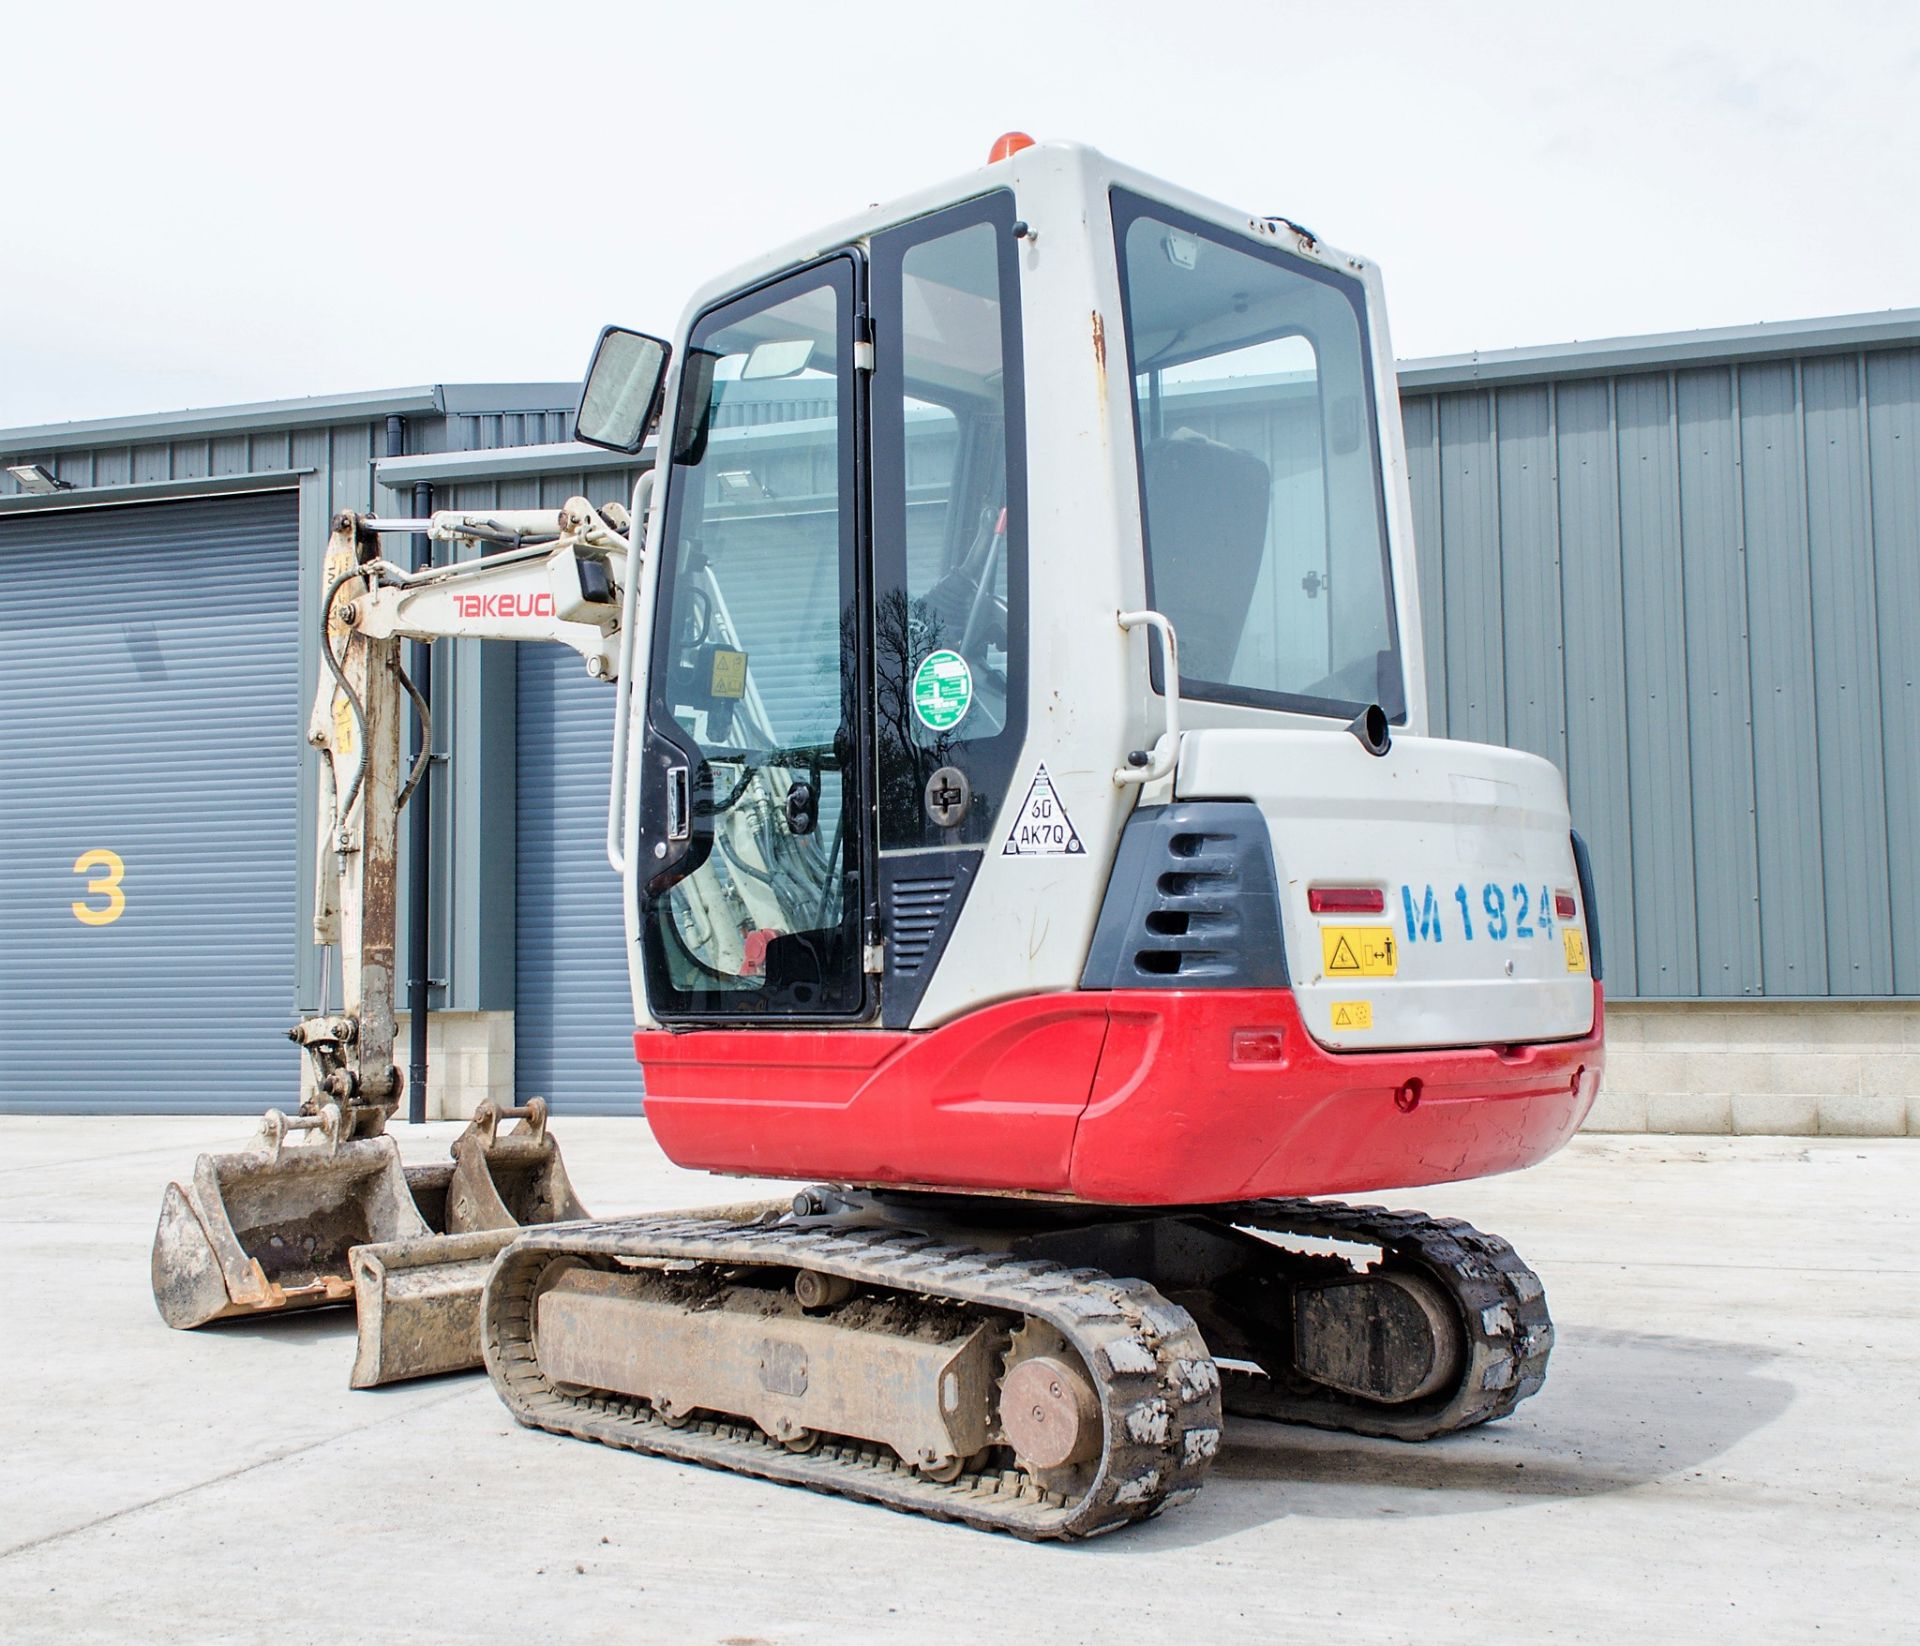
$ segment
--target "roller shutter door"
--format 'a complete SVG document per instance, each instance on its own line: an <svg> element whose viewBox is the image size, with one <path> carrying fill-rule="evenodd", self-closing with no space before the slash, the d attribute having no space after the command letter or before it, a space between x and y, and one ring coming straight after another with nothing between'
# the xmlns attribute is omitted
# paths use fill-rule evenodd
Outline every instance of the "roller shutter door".
<svg viewBox="0 0 1920 1646"><path fill-rule="evenodd" d="M515 1078L517 1097L543 1096L558 1113L639 1113L643 1081L633 1053L633 1017L626 964L620 882L608 864L604 844L615 691L587 676L580 658L562 647L517 648L517 702Z"/></svg>
<svg viewBox="0 0 1920 1646"><path fill-rule="evenodd" d="M298 1066L283 1034L294 1016L299 897L296 822L299 731L296 496L289 492L0 519L0 1110L11 1112L257 1112L295 1097Z"/></svg>

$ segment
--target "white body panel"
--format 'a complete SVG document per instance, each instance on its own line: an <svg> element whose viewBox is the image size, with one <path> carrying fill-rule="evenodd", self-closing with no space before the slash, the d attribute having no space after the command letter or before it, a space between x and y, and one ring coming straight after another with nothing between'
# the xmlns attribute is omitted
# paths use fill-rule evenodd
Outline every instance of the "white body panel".
<svg viewBox="0 0 1920 1646"><path fill-rule="evenodd" d="M912 1022L929 1028L995 1001L1078 987L1122 829L1134 806L1172 799L1175 782L1116 782L1130 750L1150 749L1166 725L1166 703L1150 687L1147 630L1121 628L1116 615L1147 605L1140 489L1110 193L1118 185L1230 232L1336 269L1364 286L1391 562L1391 587L1407 708L1391 756L1377 761L1324 717L1184 699L1178 792L1207 797L1247 796L1249 761L1263 773L1256 795L1271 822L1294 976L1314 1034L1333 1045L1374 1046L1531 1040L1585 1032L1593 1014L1588 978L1547 975L1545 954L1518 949L1485 974L1490 945L1438 944L1420 952L1405 976L1371 988L1380 1003L1372 1032L1335 1033L1330 1005L1364 996L1320 980L1303 878L1354 874L1447 895L1473 875L1545 878L1552 893L1574 884L1564 789L1550 765L1508 751L1426 740L1425 675L1406 463L1381 277L1371 264L1254 215L1208 201L1070 144L1044 144L773 251L703 287L682 315L664 405L675 407L687 334L702 312L739 291L910 218L1005 187L1029 230L1019 250L1026 399L1029 569L1028 704L1025 747L977 877ZM1029 785L1042 765L1085 850L1068 856L1003 855ZM636 1022L650 1026L639 945L639 887L649 865L636 856L641 702L637 692L629 751L625 909ZM640 598L640 643L652 632L665 492L654 507ZM657 449L671 449L671 430L662 425Z"/></svg>
<svg viewBox="0 0 1920 1646"><path fill-rule="evenodd" d="M1344 1049L1515 1043L1575 1037L1592 1030L1594 998L1564 784L1553 765L1531 754L1478 744L1397 736L1386 756L1375 757L1346 732L1205 732L1185 736L1175 786L1180 799L1251 797L1269 822L1292 985L1309 1032L1321 1043ZM1391 939L1392 975L1378 975L1360 942L1350 973L1329 972L1326 934L1381 933ZM1386 898L1382 915L1312 914L1307 895L1313 886L1381 888ZM1577 910L1571 922L1557 918L1553 900L1570 892Z"/></svg>
<svg viewBox="0 0 1920 1646"><path fill-rule="evenodd" d="M931 1027L996 1000L1077 987L1104 894L1117 837L1135 801L1134 789L1114 782L1114 770L1130 750L1152 746L1163 722L1163 710L1148 690L1146 632L1122 630L1116 615L1147 603L1130 401L1102 159L1083 149L1050 145L1028 150L978 176L975 187L1011 184L1017 211L1035 230L1020 254L1028 450L1029 702L1025 747L981 869L915 1017L914 1027ZM1005 856L1002 849L1033 777L1042 764L1085 849L1072 856Z"/></svg>

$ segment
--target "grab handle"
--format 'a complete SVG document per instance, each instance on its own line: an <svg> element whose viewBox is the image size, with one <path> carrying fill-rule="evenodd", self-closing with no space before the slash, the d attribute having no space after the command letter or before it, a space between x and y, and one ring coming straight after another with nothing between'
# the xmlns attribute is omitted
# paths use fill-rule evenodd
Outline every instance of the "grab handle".
<svg viewBox="0 0 1920 1646"><path fill-rule="evenodd" d="M1161 634L1165 652L1165 728L1151 751L1132 751L1126 764L1114 771L1114 781L1119 784L1143 784L1167 777L1173 770L1177 759L1180 737L1180 680L1177 637L1173 625L1163 613L1151 610L1115 613L1120 628L1127 631L1142 627L1152 628Z"/></svg>
<svg viewBox="0 0 1920 1646"><path fill-rule="evenodd" d="M624 837L632 673L635 653L639 587L642 575L648 510L655 481L654 470L648 469L636 479L632 493L628 525L629 550L626 559L626 584L622 591L622 610L606 840L608 861L617 874L625 875Z"/></svg>

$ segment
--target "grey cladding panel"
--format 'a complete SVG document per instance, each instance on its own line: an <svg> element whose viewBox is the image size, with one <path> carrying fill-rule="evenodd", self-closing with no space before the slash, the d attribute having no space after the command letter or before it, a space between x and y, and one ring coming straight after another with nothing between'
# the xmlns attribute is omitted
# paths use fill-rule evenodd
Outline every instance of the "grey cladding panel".
<svg viewBox="0 0 1920 1646"><path fill-rule="evenodd" d="M1889 904L1893 935L1894 987L1901 994L1920 994L1920 351L1908 350L1868 356L1866 368L1872 537L1874 541L1883 760L1889 846Z"/></svg>
<svg viewBox="0 0 1920 1646"><path fill-rule="evenodd" d="M1553 415L1557 434L1567 726L1567 776L1573 821L1589 841L1609 944L1613 986L1622 994L1638 994L1629 800L1623 599L1618 513L1618 481L1610 385L1604 381L1556 385Z"/></svg>
<svg viewBox="0 0 1920 1646"><path fill-rule="evenodd" d="M1628 779L1630 792L1637 990L1642 996L1688 996L1699 992L1690 796L1687 673L1684 640L1675 438L1669 380L1663 374L1620 379L1615 391L1628 725Z"/></svg>
<svg viewBox="0 0 1920 1646"><path fill-rule="evenodd" d="M1501 606L1505 661L1507 743L1565 765L1564 665L1561 640L1558 516L1549 391L1545 385L1504 390L1494 397L1499 451L1499 533L1502 576Z"/></svg>
<svg viewBox="0 0 1920 1646"><path fill-rule="evenodd" d="M1756 995L1762 989L1745 554L1729 370L1711 367L1677 374L1680 523L1691 764L1692 841L1696 873L1701 992L1718 996Z"/></svg>
<svg viewBox="0 0 1920 1646"><path fill-rule="evenodd" d="M1403 401L1404 430L1407 455L1426 661L1428 717L1432 735L1446 736L1447 722L1445 696L1446 671L1444 653L1447 627L1442 576L1445 546L1439 501L1437 410L1433 396Z"/></svg>
<svg viewBox="0 0 1920 1646"><path fill-rule="evenodd" d="M290 492L0 520L0 702L7 718L0 756L0 1108L18 1112L253 1112L298 1101L298 1059L283 1035L295 1010L294 964L301 892L296 850L296 783L303 748L298 670L295 504ZM108 924L83 924L72 904L107 911L113 905L73 865L90 850L113 851L123 863L124 910Z"/></svg>
<svg viewBox="0 0 1920 1646"><path fill-rule="evenodd" d="M1838 995L1884 995L1893 985L1875 593L1874 548L1869 529L1864 408L1858 359L1850 355L1807 360L1802 367L1809 545L1812 580L1813 648L1821 824L1825 869L1829 988Z"/></svg>
<svg viewBox="0 0 1920 1646"><path fill-rule="evenodd" d="M1443 555L1443 604L1448 616L1444 649L1448 735L1499 744L1506 742L1504 660L1496 450L1491 428L1491 397L1483 392L1443 396L1438 405L1442 452L1438 468L1443 541L1474 546L1472 552Z"/></svg>
<svg viewBox="0 0 1920 1646"><path fill-rule="evenodd" d="M517 824L515 871L515 1085L519 1097L544 1096L558 1113L637 1113L641 1105L642 1075L635 1060L620 884L605 856L605 837L614 691L588 677L578 656L560 647L517 647Z"/></svg>
<svg viewBox="0 0 1920 1646"><path fill-rule="evenodd" d="M1824 882L1812 652L1811 589L1797 376L1794 362L1743 366L1736 378L1748 572L1748 611L1753 664L1753 729L1758 857L1762 887L1761 918L1763 980L1768 994L1813 995L1828 993Z"/></svg>

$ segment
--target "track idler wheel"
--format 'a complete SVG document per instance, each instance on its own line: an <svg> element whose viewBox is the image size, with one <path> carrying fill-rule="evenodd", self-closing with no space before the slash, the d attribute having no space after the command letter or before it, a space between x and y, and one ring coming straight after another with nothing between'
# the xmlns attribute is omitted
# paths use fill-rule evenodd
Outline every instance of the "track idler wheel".
<svg viewBox="0 0 1920 1646"><path fill-rule="evenodd" d="M1464 1336L1456 1309L1438 1285L1424 1276L1403 1270L1384 1269L1300 1289L1294 1297L1295 1368L1312 1381L1363 1399L1395 1404L1419 1400L1456 1384L1466 1354Z"/></svg>
<svg viewBox="0 0 1920 1646"><path fill-rule="evenodd" d="M1035 1470L1050 1470L1091 1461L1099 1455L1102 1436L1097 1395L1085 1377L1063 1357L1041 1355L1018 1361L1005 1375L1000 1394L999 1411L1001 1431L1019 1459Z"/></svg>

